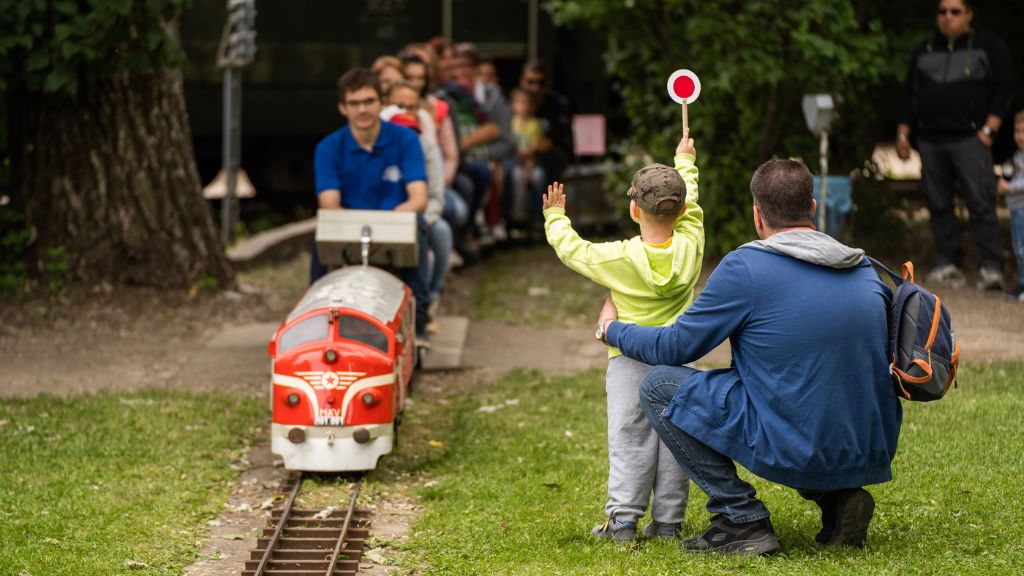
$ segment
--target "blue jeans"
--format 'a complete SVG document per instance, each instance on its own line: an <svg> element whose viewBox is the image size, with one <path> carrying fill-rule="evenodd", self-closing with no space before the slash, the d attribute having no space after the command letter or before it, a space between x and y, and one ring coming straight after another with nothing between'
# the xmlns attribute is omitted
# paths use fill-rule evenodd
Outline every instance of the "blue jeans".
<svg viewBox="0 0 1024 576"><path fill-rule="evenodd" d="M664 414L677 390L689 376L697 372L694 368L671 366L654 366L640 383L640 404L652 426L681 467L708 497L707 510L713 514L720 514L734 523L745 523L769 517L770 513L763 503L756 498L756 491L752 485L740 479L733 460L717 452L683 431L666 418Z"/></svg>
<svg viewBox="0 0 1024 576"><path fill-rule="evenodd" d="M445 189L442 218L448 223L454 238L459 238L465 229L469 221L468 205L461 195L453 188L450 187Z"/></svg>
<svg viewBox="0 0 1024 576"><path fill-rule="evenodd" d="M430 260L428 267L427 282L430 303L434 303L439 298L447 272L453 245L453 234L448 222L442 218L429 225L426 237L433 256Z"/></svg>
<svg viewBox="0 0 1024 576"><path fill-rule="evenodd" d="M1010 211L1010 216L1012 244L1018 267L1018 285L1024 288L1024 208L1019 208Z"/></svg>

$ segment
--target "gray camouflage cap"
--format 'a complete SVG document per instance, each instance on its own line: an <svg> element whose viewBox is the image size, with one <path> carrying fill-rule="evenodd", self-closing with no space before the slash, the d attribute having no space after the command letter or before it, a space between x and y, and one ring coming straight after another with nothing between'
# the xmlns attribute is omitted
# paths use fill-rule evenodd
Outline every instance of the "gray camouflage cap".
<svg viewBox="0 0 1024 576"><path fill-rule="evenodd" d="M651 164L642 168L635 173L627 194L645 212L661 215L677 214L684 207L686 195L686 185L679 173L671 167L661 164Z"/></svg>

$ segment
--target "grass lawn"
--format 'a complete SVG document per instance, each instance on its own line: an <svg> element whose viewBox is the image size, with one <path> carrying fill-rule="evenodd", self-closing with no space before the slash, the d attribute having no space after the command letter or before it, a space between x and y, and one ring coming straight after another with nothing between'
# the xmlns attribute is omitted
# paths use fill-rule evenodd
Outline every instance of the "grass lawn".
<svg viewBox="0 0 1024 576"><path fill-rule="evenodd" d="M1024 563L1024 512L1019 489L1022 478L1021 438L1024 433L1024 366L1020 363L963 366L958 384L947 399L933 404L904 404L905 416L892 482L870 488L878 504L865 550L814 548L812 539L820 526L818 509L791 490L747 475L773 513L773 522L784 550L776 557L752 559L683 554L673 542L651 541L628 548L590 541L588 530L602 520L607 475L604 383L601 371L552 378L536 373L514 373L479 395L465 399L446 438L445 457L429 467L436 480L420 492L426 509L415 525L403 563L428 574L845 574L1020 574ZM693 487L684 530L686 537L702 532L708 522L704 493Z"/></svg>
<svg viewBox="0 0 1024 576"><path fill-rule="evenodd" d="M473 289L476 319L496 320L512 324L557 325L572 323L590 324L596 316L604 299L609 295L608 289L597 285L571 270L559 261L551 247L545 243L532 246L506 249L491 256Z"/></svg>
<svg viewBox="0 0 1024 576"><path fill-rule="evenodd" d="M207 521L219 513L238 471L232 467L267 420L265 399L251 396L154 391L127 394L103 393L59 398L45 395L27 399L6 398L0 404L0 575L41 576L61 575L180 574L184 566L196 558Z"/></svg>

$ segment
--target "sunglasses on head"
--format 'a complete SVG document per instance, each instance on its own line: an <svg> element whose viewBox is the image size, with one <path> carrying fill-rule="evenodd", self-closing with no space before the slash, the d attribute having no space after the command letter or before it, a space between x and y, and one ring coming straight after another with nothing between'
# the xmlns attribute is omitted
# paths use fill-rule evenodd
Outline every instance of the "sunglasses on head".
<svg viewBox="0 0 1024 576"><path fill-rule="evenodd" d="M943 16L949 14L953 16L958 16L964 13L964 10L960 8L941 8L937 10L937 14Z"/></svg>

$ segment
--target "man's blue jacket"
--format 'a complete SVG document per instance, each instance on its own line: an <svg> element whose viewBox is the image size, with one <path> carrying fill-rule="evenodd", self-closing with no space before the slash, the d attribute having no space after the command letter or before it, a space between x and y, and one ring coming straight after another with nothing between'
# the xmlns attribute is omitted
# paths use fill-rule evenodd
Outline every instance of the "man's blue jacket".
<svg viewBox="0 0 1024 576"><path fill-rule="evenodd" d="M607 341L628 356L653 365L679 365L697 360L729 338L733 361L730 368L695 373L682 383L665 413L673 425L767 480L802 489L825 490L860 486L889 481L903 413L887 366L887 310L892 293L880 280L860 250L851 249L816 231L789 231L741 247L725 256L690 309L668 328L644 327L614 321L607 328Z"/></svg>

